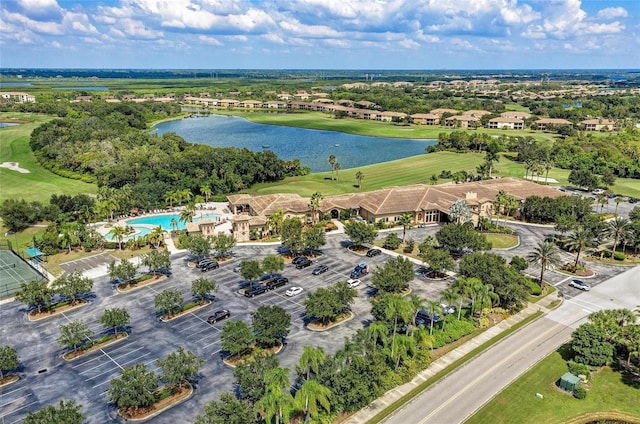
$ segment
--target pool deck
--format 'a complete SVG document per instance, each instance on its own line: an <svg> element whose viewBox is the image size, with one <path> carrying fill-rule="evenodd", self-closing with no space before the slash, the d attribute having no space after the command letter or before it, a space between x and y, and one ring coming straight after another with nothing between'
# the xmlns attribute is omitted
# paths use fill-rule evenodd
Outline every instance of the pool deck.
<svg viewBox="0 0 640 424"><path fill-rule="evenodd" d="M214 213L219 216L222 223L216 227L218 232L222 232L231 234L231 222L232 214L229 209L228 202L210 202L208 203L198 204L194 218L198 218L205 217ZM139 214L135 216L119 216L116 221L111 223L107 222L101 222L93 224L98 232L104 236L108 234L115 225L126 226L129 220L142 217L169 215L179 214L186 206L177 206L169 210L156 213L151 213ZM168 234L165 234L165 242L167 246L172 254L182 251L176 248ZM145 224L134 224L137 226L152 229L156 226Z"/></svg>

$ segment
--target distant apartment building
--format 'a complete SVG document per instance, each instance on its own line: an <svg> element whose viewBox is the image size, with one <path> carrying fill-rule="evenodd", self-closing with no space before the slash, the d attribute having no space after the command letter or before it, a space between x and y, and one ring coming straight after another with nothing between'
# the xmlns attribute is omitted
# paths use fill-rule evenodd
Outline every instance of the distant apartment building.
<svg viewBox="0 0 640 424"><path fill-rule="evenodd" d="M517 111L508 111L501 113L501 117L506 118L511 118L522 119L522 120L531 118L532 114L528 113L529 112Z"/></svg>
<svg viewBox="0 0 640 424"><path fill-rule="evenodd" d="M545 130L550 126L557 126L568 125L572 126L571 122L567 120L559 118L543 118L538 120L537 120L533 123L537 125L538 130Z"/></svg>
<svg viewBox="0 0 640 424"><path fill-rule="evenodd" d="M468 115L455 115L446 118L444 122L444 127L455 128L470 128L476 126L480 122L480 118L474 116Z"/></svg>
<svg viewBox="0 0 640 424"><path fill-rule="evenodd" d="M425 114L418 113L411 115L413 124L426 125L439 125L440 121L440 115L432 114Z"/></svg>
<svg viewBox="0 0 640 424"><path fill-rule="evenodd" d="M586 131L612 131L615 127L615 121L606 119L587 119L589 120L584 120L580 122L580 126Z"/></svg>
<svg viewBox="0 0 640 424"><path fill-rule="evenodd" d="M3 101L7 102L24 103L36 103L36 98L32 95L27 93L21 92L0 92L0 97Z"/></svg>
<svg viewBox="0 0 640 424"><path fill-rule="evenodd" d="M524 122L522 119L514 118L501 117L497 117L489 120L486 126L491 129L507 129L520 130L524 129Z"/></svg>

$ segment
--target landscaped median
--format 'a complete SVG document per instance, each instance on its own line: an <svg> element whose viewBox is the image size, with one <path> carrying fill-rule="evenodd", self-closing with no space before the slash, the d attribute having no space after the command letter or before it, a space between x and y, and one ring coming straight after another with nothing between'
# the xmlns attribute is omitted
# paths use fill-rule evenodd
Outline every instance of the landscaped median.
<svg viewBox="0 0 640 424"><path fill-rule="evenodd" d="M140 276L124 282L118 284L117 287L118 292L127 292L165 280L167 277L162 274L145 274Z"/></svg>
<svg viewBox="0 0 640 424"><path fill-rule="evenodd" d="M193 393L193 386L188 382L184 382L182 386L169 387L165 387L153 393L157 400L149 406L122 408L118 409L118 414L128 421L144 421L160 414L166 410L171 408L189 399Z"/></svg>
<svg viewBox="0 0 640 424"><path fill-rule="evenodd" d="M84 356L92 353L119 342L128 339L128 333L124 333L114 334L107 335L96 340L91 341L83 345L79 348L70 352L64 353L63 358L67 361L72 361Z"/></svg>
<svg viewBox="0 0 640 424"><path fill-rule="evenodd" d="M213 303L209 300L203 302L197 301L193 301L186 304L182 306L178 309L169 314L161 316L160 319L163 322L167 322L185 315L205 307Z"/></svg>

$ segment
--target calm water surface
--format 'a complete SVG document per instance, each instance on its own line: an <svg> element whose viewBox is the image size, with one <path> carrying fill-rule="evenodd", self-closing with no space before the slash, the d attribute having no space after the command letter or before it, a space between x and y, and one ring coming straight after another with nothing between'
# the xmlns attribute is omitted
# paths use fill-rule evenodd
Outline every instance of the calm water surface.
<svg viewBox="0 0 640 424"><path fill-rule="evenodd" d="M314 130L252 123L243 118L218 115L210 115L160 123L156 127L158 134L162 135L166 132L174 132L189 142L207 144L212 146L248 148L253 151L269 149L285 160L298 159L313 172L331 171L328 161L329 155L334 154L343 169L357 167L423 154L427 146L436 145L436 140L420 139L406 139L360 136L330 131Z"/></svg>

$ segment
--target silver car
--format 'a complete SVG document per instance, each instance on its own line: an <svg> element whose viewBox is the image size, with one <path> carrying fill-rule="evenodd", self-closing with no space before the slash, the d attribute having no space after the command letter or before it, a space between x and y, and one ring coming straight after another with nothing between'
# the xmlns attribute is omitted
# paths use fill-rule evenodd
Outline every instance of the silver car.
<svg viewBox="0 0 640 424"><path fill-rule="evenodd" d="M590 290L590 286L585 282L581 280L577 279L573 279L569 284L569 286L579 289L579 290L588 291Z"/></svg>

